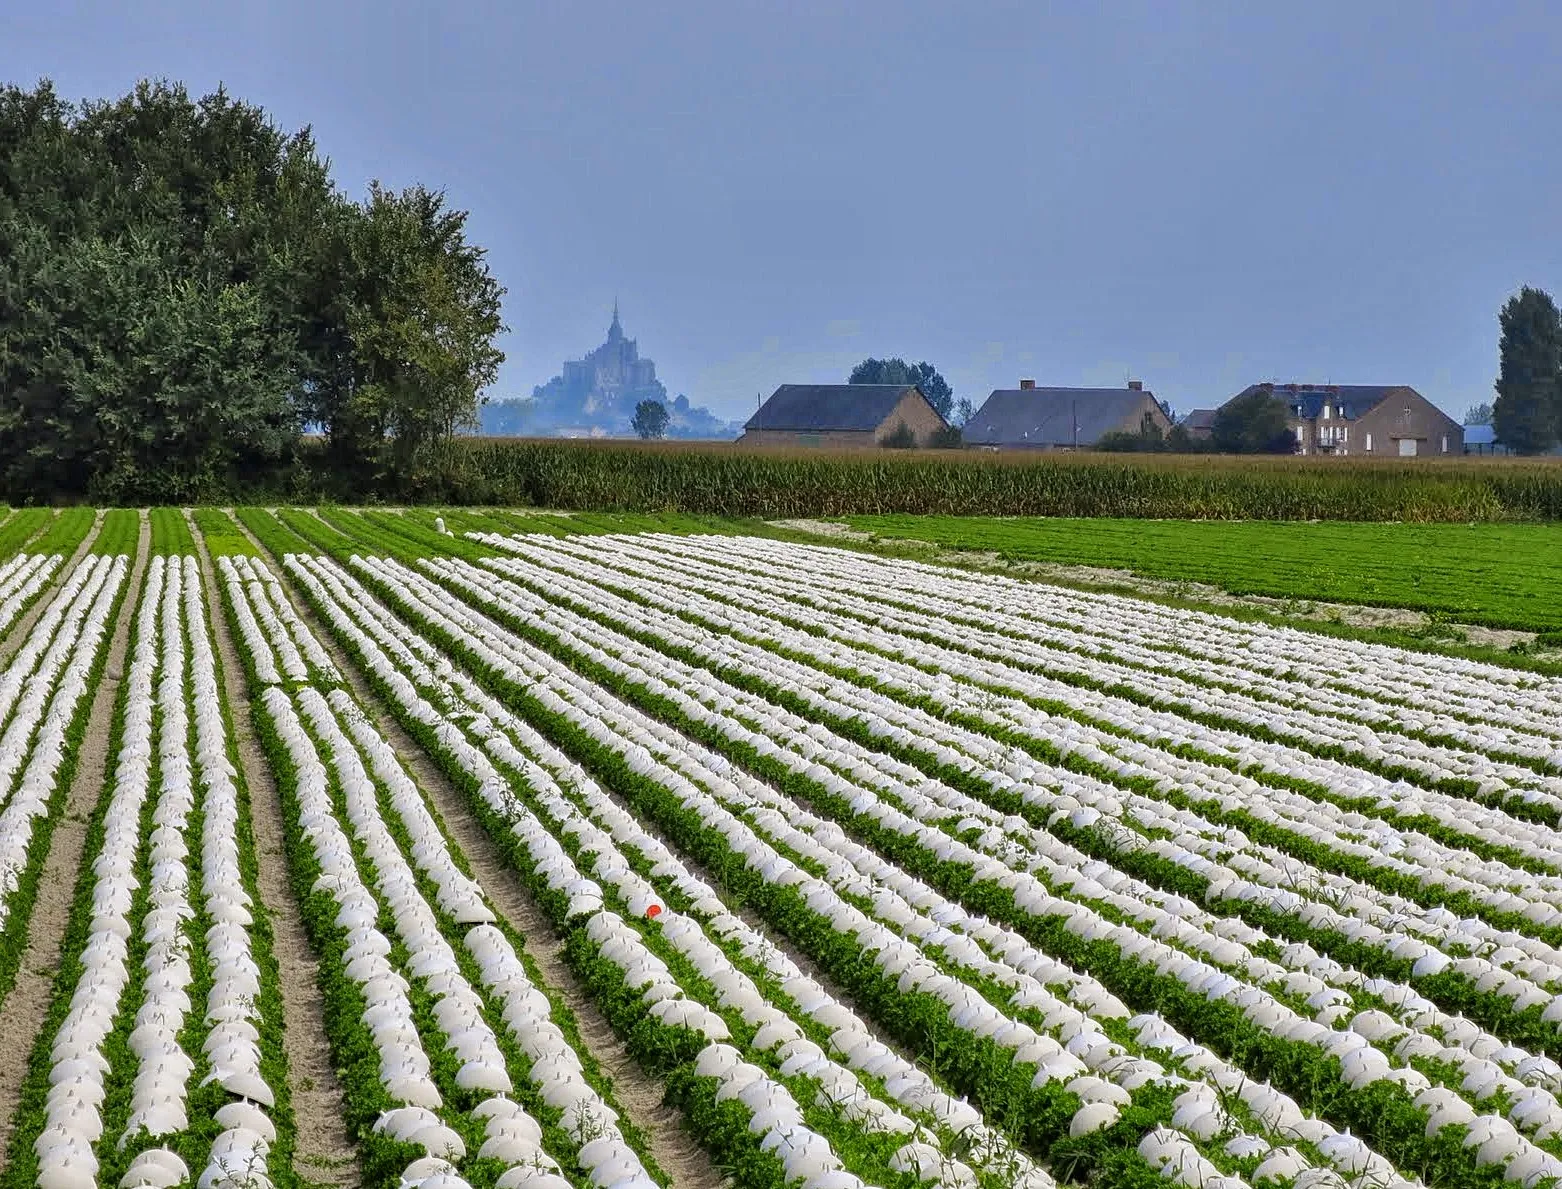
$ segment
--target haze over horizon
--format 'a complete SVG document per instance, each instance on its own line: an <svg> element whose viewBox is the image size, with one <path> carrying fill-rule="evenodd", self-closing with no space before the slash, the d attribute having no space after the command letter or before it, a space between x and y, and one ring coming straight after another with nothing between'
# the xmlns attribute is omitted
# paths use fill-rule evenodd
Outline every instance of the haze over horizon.
<svg viewBox="0 0 1562 1189"><path fill-rule="evenodd" d="M1217 403L1255 380L1410 384L1455 416L1493 396L1499 307L1522 284L1562 287L1562 253L1555 227L1562 177L1548 122L1562 110L1562 9L1553 4L1119 4L1112 7L868 2L839 6L682 2L670 8L468 5L454 13L420 5L160 2L125 10L96 2L8 12L0 77L23 86L49 76L66 99L117 97L143 77L170 77L200 95L222 83L290 129L309 123L342 188L361 196L370 180L443 187L506 287L507 363L490 397L523 396L603 340L614 302L670 392L740 420L780 382L839 382L864 355L929 359L973 402L1027 374L1042 384L1119 385L1131 374L1181 411Z"/></svg>

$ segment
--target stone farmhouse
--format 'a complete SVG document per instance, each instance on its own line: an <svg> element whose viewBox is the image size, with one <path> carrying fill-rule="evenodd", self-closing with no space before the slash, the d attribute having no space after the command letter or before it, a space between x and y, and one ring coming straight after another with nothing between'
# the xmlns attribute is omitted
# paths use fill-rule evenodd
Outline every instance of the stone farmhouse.
<svg viewBox="0 0 1562 1189"><path fill-rule="evenodd" d="M1300 454L1361 455L1380 457L1441 457L1464 453L1464 428L1408 385L1336 385L1263 383L1248 386L1232 400L1263 390L1286 403ZM1209 437L1213 410L1194 410L1185 421L1194 436Z"/></svg>
<svg viewBox="0 0 1562 1189"><path fill-rule="evenodd" d="M994 390L962 428L965 446L997 450L1063 450L1092 448L1106 434L1118 431L1137 434L1147 423L1166 433L1172 424L1151 393L1137 381L1130 381L1125 389L1037 387L1033 380L1022 379L1018 388Z"/></svg>
<svg viewBox="0 0 1562 1189"><path fill-rule="evenodd" d="M935 435L949 426L916 385L870 384L846 385L806 385L788 384L779 387L746 424L738 444L874 448L903 424L912 432L919 446L929 446Z"/></svg>

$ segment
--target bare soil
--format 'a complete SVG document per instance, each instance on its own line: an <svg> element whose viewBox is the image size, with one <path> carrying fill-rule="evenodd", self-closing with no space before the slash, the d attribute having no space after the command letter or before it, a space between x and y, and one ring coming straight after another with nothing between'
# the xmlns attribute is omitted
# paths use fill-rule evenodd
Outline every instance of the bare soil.
<svg viewBox="0 0 1562 1189"><path fill-rule="evenodd" d="M243 669L221 601L217 574L198 528L189 517L201 566L216 649L221 660L224 695L230 706L240 765L249 795L257 859L259 894L271 922L283 1007L284 1046L296 1132L294 1163L300 1175L317 1184L355 1187L361 1180L356 1154L345 1127L342 1094L325 1033L317 966L286 871L282 807L279 791L253 731L249 697L242 677Z"/></svg>
<svg viewBox="0 0 1562 1189"><path fill-rule="evenodd" d="M128 576L129 584L110 637L102 678L92 696L86 730L80 742L76 767L60 819L54 824L16 980L0 1014L0 1034L8 1042L0 1046L0 1153L9 1147L15 1114L34 1043L49 1010L55 976L60 961L91 816L104 790L108 764L109 736L149 551L150 531L149 518L143 512L136 557ZM96 524L71 560L57 572L66 575L89 547L102 518ZM58 591L58 579L38 599L31 610L38 613ZM6 663L26 636L25 631L7 641ZM28 630L36 616L24 617Z"/></svg>
<svg viewBox="0 0 1562 1189"><path fill-rule="evenodd" d="M547 986L561 996L575 1016L583 1042L610 1081L616 1101L643 1136L652 1158L667 1172L675 1189L721 1189L728 1183L684 1125L683 1115L663 1101L663 1087L633 1060L587 992L564 962L563 950L542 910L468 805L464 795L446 777L418 743L405 733L310 605L294 593L290 576L282 574L290 600L344 677L352 693L425 794L493 907L523 934L525 950L537 964Z"/></svg>
<svg viewBox="0 0 1562 1189"><path fill-rule="evenodd" d="M944 549L935 543L896 538L894 544L923 551L929 561L964 568L993 569L1009 576L1023 577L1191 600L1215 607L1247 608L1301 622L1336 622L1359 628L1422 629L1433 621L1427 613L1410 609L1252 595L1235 595L1211 584L1149 578L1129 570L1039 561L1020 562L1006 561L993 552ZM1517 642L1532 643L1537 633L1447 622L1443 627L1474 645L1504 650ZM773 526L823 537L868 542L874 535L837 522L806 519L768 521Z"/></svg>

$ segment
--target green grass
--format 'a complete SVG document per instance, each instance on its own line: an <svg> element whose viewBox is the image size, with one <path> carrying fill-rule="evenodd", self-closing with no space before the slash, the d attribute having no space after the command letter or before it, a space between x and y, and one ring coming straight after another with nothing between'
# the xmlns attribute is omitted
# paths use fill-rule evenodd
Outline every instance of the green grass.
<svg viewBox="0 0 1562 1189"><path fill-rule="evenodd" d="M442 517L449 531L458 535L468 532L489 532L512 533L516 531L513 517L503 510L482 511L456 508L431 509L407 508L401 514L410 522L429 528L433 528L436 517Z"/></svg>
<svg viewBox="0 0 1562 1189"><path fill-rule="evenodd" d="M1173 521L1141 520L864 516L847 518L849 525L887 539L926 541L951 549L997 553L1008 561L1056 563L1127 570L1149 578L1214 585L1235 594L1408 608L1468 623L1543 631L1562 628L1562 524L1418 524Z"/></svg>
<svg viewBox="0 0 1562 1189"><path fill-rule="evenodd" d="M229 514L221 509L213 507L202 507L194 510L193 514L196 526L204 539L208 550L213 557L238 555L247 556L257 556L258 552Z"/></svg>
<svg viewBox="0 0 1562 1189"><path fill-rule="evenodd" d="M53 512L44 508L28 508L15 511L0 526L0 558L7 558L19 550L50 521Z"/></svg>
<svg viewBox="0 0 1562 1189"><path fill-rule="evenodd" d="M314 553L319 551L302 537L283 525L277 514L260 507L245 507L236 509L237 518L243 525L264 547L273 551L279 558L289 552ZM304 517L308 513L298 513Z"/></svg>
<svg viewBox="0 0 1562 1189"><path fill-rule="evenodd" d="M320 516L335 532L359 542L361 548L376 552L393 552L403 556L432 556L446 553L470 559L493 552L461 537L441 537L430 527L406 520L399 514L372 509L351 510L327 506L319 510ZM329 547L328 539L318 538L324 546Z"/></svg>
<svg viewBox="0 0 1562 1189"><path fill-rule="evenodd" d="M533 533L557 536L654 532L674 534L737 534L791 538L796 533L775 528L762 519L676 512L641 513L637 512L581 512L568 514L520 509L491 509L475 512L452 508L426 509L408 509L400 514L405 521L431 527L436 515L444 517L448 530L457 534L473 531L495 532L507 535Z"/></svg>
<svg viewBox="0 0 1562 1189"><path fill-rule="evenodd" d="M58 553L69 557L79 545L93 525L95 514L91 508L75 507L60 511L41 536L29 546L29 552L48 554Z"/></svg>
<svg viewBox="0 0 1562 1189"><path fill-rule="evenodd" d="M137 509L107 509L103 515L98 535L92 542L91 553L110 556L122 554L134 557L137 550L140 530L140 513Z"/></svg>
<svg viewBox="0 0 1562 1189"><path fill-rule="evenodd" d="M319 552L347 539L340 531L327 525L319 515L306 509L285 507L277 509L274 517L297 544L287 544L287 549L305 552ZM267 547L272 547L271 541L266 541Z"/></svg>
<svg viewBox="0 0 1562 1189"><path fill-rule="evenodd" d="M167 555L194 554L194 542L182 510L175 507L159 507L151 510L150 515L151 549L154 554Z"/></svg>

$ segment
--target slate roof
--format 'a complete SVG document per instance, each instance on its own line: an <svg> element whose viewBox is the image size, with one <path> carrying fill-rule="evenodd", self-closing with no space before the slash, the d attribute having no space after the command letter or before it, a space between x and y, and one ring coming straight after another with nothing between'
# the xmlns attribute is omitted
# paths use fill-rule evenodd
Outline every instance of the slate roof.
<svg viewBox="0 0 1562 1189"><path fill-rule="evenodd" d="M1138 430L1141 414L1155 402L1151 392L1134 389L1073 388L1038 388L994 390L962 429L966 445L1048 446L1091 446L1104 434L1116 429Z"/></svg>
<svg viewBox="0 0 1562 1189"><path fill-rule="evenodd" d="M1495 445L1494 427L1490 425L1469 425L1464 427L1464 442L1466 446L1485 445Z"/></svg>
<svg viewBox="0 0 1562 1189"><path fill-rule="evenodd" d="M1219 410L1213 409L1196 409L1189 412L1180 423L1190 430L1212 429L1215 417Z"/></svg>
<svg viewBox="0 0 1562 1189"><path fill-rule="evenodd" d="M1407 390L1405 385L1325 385L1300 383L1295 384L1251 385L1231 399L1237 399L1261 388L1272 387L1274 395L1294 411L1297 405L1301 406L1303 419L1310 420L1318 418L1325 402L1335 406L1334 417L1349 420L1359 418L1376 407L1392 393Z"/></svg>
<svg viewBox="0 0 1562 1189"><path fill-rule="evenodd" d="M826 385L785 384L780 386L745 425L745 429L808 432L871 432L877 430L908 392L922 393L915 385L880 384Z"/></svg>

